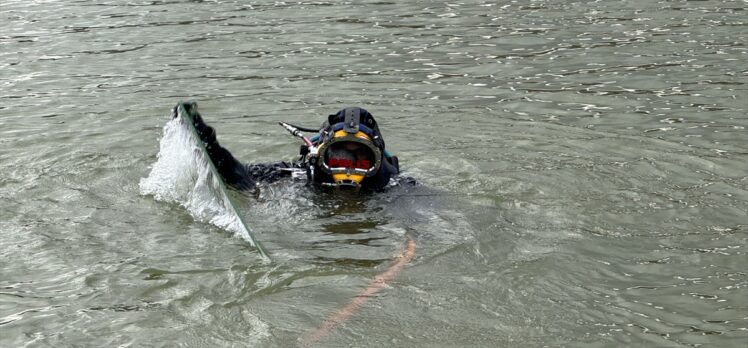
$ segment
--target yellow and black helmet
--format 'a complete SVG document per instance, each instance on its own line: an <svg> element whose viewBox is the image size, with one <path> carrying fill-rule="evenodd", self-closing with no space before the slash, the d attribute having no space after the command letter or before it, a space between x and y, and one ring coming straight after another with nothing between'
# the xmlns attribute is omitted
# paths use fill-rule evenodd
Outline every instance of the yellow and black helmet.
<svg viewBox="0 0 748 348"><path fill-rule="evenodd" d="M331 115L323 125L319 135L315 140L318 151L317 168L320 172L314 180L336 186L349 186L358 187L368 177L376 175L379 171L382 164L384 153L384 143L375 120L369 112L357 107L341 109L337 114Z"/></svg>

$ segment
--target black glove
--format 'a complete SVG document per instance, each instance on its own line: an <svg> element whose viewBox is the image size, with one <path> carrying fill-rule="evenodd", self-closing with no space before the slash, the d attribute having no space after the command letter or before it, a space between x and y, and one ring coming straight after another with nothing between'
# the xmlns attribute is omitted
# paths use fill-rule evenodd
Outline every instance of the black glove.
<svg viewBox="0 0 748 348"><path fill-rule="evenodd" d="M178 109L180 105L184 108L185 112L189 115L193 122L196 131L201 140L209 146L216 142L216 137L215 130L204 122L197 110L197 103L193 101L189 101L185 102L180 102L173 108L172 113L173 118L178 117Z"/></svg>
<svg viewBox="0 0 748 348"><path fill-rule="evenodd" d="M180 105L183 106L184 110L194 119L199 118L200 116L197 110L197 103L193 101L187 101L183 102L179 102L172 110L172 117L174 118L178 117L178 108Z"/></svg>

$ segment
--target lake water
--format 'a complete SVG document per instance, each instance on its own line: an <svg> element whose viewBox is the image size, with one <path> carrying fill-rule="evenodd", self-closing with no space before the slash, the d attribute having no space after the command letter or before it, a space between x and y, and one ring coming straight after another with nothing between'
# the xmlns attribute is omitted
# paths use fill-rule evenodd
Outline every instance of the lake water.
<svg viewBox="0 0 748 348"><path fill-rule="evenodd" d="M0 11L0 347L91 346L288 347L308 344L307 337L360 293L398 257L410 237L415 243L415 255L385 286L312 345L328 347L531 347L690 346L745 347L748 340L748 27L748 3L744 1L343 1L1 1ZM216 128L220 142L244 162L294 160L300 143L277 125L278 121L317 127L328 114L346 106L363 106L377 117L389 150L398 155L405 174L418 180L418 186L393 188L382 194L358 196L319 194L299 183L281 182L249 194L234 193L244 218L273 261L264 260L245 239L200 217L180 197L187 189L176 185L173 200L160 199L141 187L161 159L182 150L163 145L172 107L180 100L196 100L206 121Z"/></svg>

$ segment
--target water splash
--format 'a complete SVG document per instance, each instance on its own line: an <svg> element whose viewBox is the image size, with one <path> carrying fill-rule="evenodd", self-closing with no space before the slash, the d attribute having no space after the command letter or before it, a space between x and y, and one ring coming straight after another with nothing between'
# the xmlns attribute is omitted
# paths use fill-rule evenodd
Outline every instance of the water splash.
<svg viewBox="0 0 748 348"><path fill-rule="evenodd" d="M234 233L256 247L261 254L266 257L265 253L252 236L249 229L237 212L222 180L217 174L207 154L201 141L197 139L188 120L190 117L180 104L177 108L178 117L172 119L164 126L157 160L154 164L149 175L140 181L140 192L144 195L152 195L156 200L178 204L184 207L195 220L212 224L218 227Z"/></svg>

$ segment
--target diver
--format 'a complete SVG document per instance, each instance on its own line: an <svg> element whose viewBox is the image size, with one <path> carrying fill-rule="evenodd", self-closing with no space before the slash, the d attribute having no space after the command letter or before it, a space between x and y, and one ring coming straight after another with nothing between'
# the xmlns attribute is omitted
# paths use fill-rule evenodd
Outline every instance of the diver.
<svg viewBox="0 0 748 348"><path fill-rule="evenodd" d="M255 188L258 183L271 183L286 177L305 178L315 186L343 189L347 188L364 191L383 191L387 186L396 184L399 172L398 158L390 154L385 148L385 144L374 117L365 109L357 107L350 107L342 109L335 114L329 116L319 129L299 127L281 122L281 126L305 142L300 149L300 158L292 162L285 162L250 164L242 164L227 150L218 143L215 130L204 122L197 110L197 104L193 102L183 102L174 107L173 118L179 117L178 109L180 104L190 116L198 135L205 145L208 155L227 184L235 189L244 190ZM317 133L309 139L301 132L312 132Z"/></svg>

